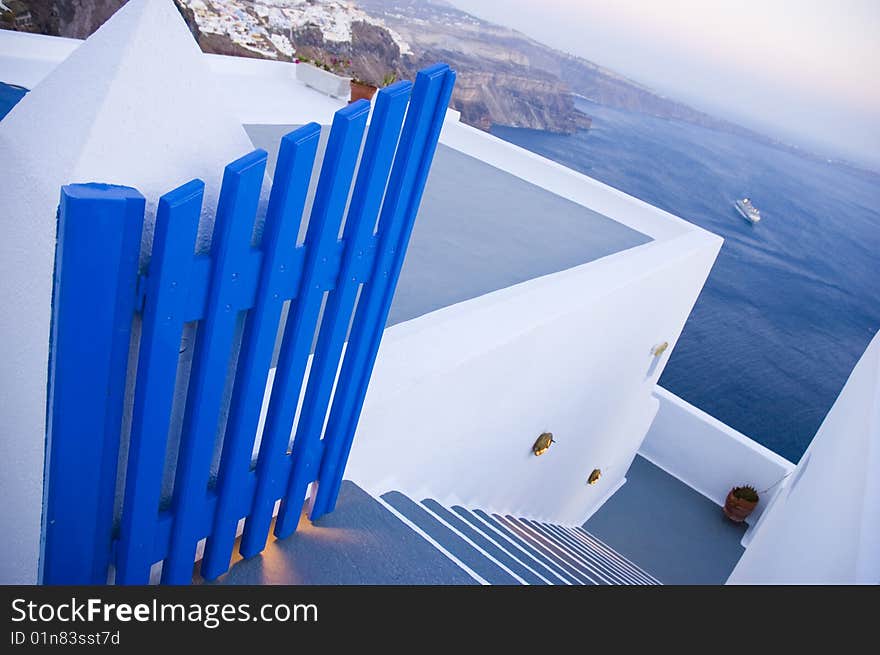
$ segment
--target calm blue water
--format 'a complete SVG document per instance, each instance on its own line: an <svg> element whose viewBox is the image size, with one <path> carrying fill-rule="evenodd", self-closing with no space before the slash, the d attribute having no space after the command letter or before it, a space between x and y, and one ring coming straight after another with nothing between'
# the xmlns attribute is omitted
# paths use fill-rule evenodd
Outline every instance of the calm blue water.
<svg viewBox="0 0 880 655"><path fill-rule="evenodd" d="M816 162L741 137L583 102L581 108L593 118L593 129L570 136L513 128L494 128L493 134L575 169L725 237L723 248L660 382L664 387L791 460L798 461L871 338L880 325L880 176L856 172L840 166ZM750 196L765 219L754 227L738 216L731 203L742 196Z"/></svg>

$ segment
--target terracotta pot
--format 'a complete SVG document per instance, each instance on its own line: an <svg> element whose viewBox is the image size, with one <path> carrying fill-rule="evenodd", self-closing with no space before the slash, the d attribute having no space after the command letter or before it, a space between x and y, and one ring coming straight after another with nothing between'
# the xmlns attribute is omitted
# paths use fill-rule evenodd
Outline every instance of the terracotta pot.
<svg viewBox="0 0 880 655"><path fill-rule="evenodd" d="M743 522L752 512L758 503L758 501L749 501L739 498L734 495L734 488L727 495L723 509L725 515L731 520L735 522Z"/></svg>
<svg viewBox="0 0 880 655"><path fill-rule="evenodd" d="M357 100L362 99L371 100L373 96L377 91L377 87L372 85L362 83L352 80L350 83L350 103L354 102Z"/></svg>

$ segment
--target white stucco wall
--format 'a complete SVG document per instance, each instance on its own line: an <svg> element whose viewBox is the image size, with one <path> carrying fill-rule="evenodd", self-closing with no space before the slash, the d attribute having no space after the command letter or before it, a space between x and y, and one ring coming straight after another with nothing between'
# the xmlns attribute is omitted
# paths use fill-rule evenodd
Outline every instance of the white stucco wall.
<svg viewBox="0 0 880 655"><path fill-rule="evenodd" d="M652 347L666 340L673 347L719 249L720 239L695 232L677 239L652 243L442 309L386 330L345 476L376 494L395 489L417 499L432 497L446 504L461 504L567 524L581 523L622 482L657 409L652 391L672 348L663 355L661 365L652 368ZM558 441L545 455L535 458L530 449L536 437L550 430ZM585 482L594 467L604 472L599 484L591 486Z"/></svg>
<svg viewBox="0 0 880 655"><path fill-rule="evenodd" d="M879 332L867 348L786 485L757 527L753 539L728 580L731 584L876 584L880 583L880 456L880 336Z"/></svg>
<svg viewBox="0 0 880 655"><path fill-rule="evenodd" d="M761 495L760 502L748 520L749 524L755 524L781 487L783 478L794 468L794 464L659 386L653 392L659 403L659 411L640 449L640 454L702 494L720 506L732 487L747 484L754 486L759 491L768 490Z"/></svg>
<svg viewBox="0 0 880 655"><path fill-rule="evenodd" d="M0 506L0 528L4 537L4 557L0 559L0 583L35 583L40 547L49 332L57 208L62 184L99 181L134 186L148 199L143 254L151 242L153 215L160 195L198 176L206 182L204 219L200 227L200 245L208 243L224 165L253 150L244 129L217 94L199 49L171 0L132 0L50 73L0 122L0 165L5 189L0 201L0 365L0 475L4 501ZM52 40L38 39L27 43L52 44Z"/></svg>

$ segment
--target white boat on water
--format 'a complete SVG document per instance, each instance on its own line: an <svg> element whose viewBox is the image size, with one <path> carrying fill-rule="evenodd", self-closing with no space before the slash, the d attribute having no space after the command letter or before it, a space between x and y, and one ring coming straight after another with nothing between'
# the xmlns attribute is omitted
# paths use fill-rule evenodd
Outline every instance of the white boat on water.
<svg viewBox="0 0 880 655"><path fill-rule="evenodd" d="M758 223L761 219L760 211L752 204L749 198L743 198L743 199L735 201L735 206L740 215L752 224Z"/></svg>

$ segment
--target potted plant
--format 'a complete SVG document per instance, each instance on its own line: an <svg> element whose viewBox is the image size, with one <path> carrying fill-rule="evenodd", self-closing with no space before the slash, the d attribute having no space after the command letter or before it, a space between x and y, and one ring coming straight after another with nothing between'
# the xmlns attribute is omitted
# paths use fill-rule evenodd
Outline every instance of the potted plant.
<svg viewBox="0 0 880 655"><path fill-rule="evenodd" d="M349 103L355 102L357 100L362 99L371 100L378 88L377 86L358 78L353 78L350 82L350 98Z"/></svg>
<svg viewBox="0 0 880 655"><path fill-rule="evenodd" d="M369 82L356 78L352 78L350 85L350 103L360 99L371 100L379 87ZM395 73L389 72L383 78L381 85L383 88L395 82L397 78Z"/></svg>
<svg viewBox="0 0 880 655"><path fill-rule="evenodd" d="M734 487L728 494L723 509L725 515L731 520L735 522L743 522L752 512L758 503L759 499L758 492L751 486L746 485Z"/></svg>

